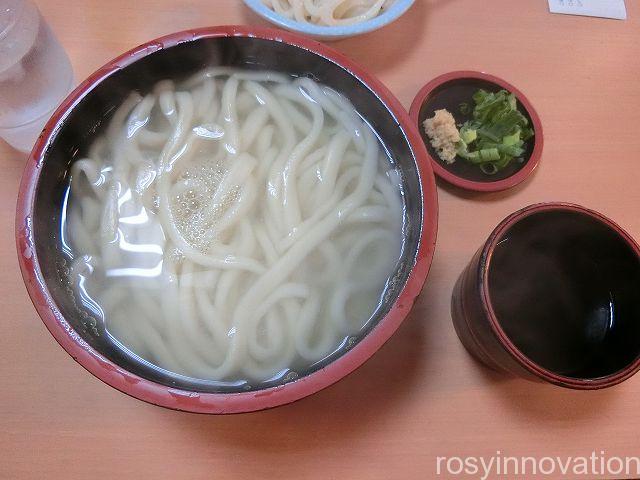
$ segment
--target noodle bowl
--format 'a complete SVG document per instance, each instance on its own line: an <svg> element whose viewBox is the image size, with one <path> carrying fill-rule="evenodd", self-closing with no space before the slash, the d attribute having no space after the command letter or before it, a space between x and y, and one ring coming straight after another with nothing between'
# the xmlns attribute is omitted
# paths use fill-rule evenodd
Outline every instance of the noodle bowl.
<svg viewBox="0 0 640 480"><path fill-rule="evenodd" d="M111 61L83 82L54 113L26 163L19 194L16 217L18 259L28 292L40 317L54 338L85 369L109 385L136 398L165 407L203 413L233 413L258 410L292 402L332 384L364 363L393 333L407 315L424 282L432 258L437 222L437 200L434 180L421 139L401 105L378 80L331 48L285 32L253 27L228 26L181 32L151 41ZM270 110L264 119L267 95L250 93L253 83L275 98L282 117L293 126L293 135L282 134ZM315 105L322 107L322 128L313 147L304 141L313 130ZM342 159L337 168L317 171L325 164L331 141ZM390 210L391 198L400 199L401 216L379 215ZM370 191L364 188L365 170L375 177ZM327 106L311 101L315 85ZM220 306L236 313L202 314ZM273 182L265 181L276 171L288 172ZM288 328L295 309L297 329ZM351 202L357 189L364 203ZM339 220L323 221L340 211ZM321 296L317 315L314 296ZM330 201L315 203L328 193ZM345 274L338 283L334 272Z"/></svg>
<svg viewBox="0 0 640 480"><path fill-rule="evenodd" d="M133 93L115 113L105 136L96 141L87 157L72 164L69 196L63 229L72 248L70 277L77 296L95 305L97 322L125 349L155 366L190 377L221 382L258 383L307 369L340 348L350 336L360 332L377 308L400 255L404 214L400 190L400 175L383 153L376 135L344 96L308 78L295 78L272 72L256 72L222 67L200 72L179 86L163 80L145 97Z"/></svg>

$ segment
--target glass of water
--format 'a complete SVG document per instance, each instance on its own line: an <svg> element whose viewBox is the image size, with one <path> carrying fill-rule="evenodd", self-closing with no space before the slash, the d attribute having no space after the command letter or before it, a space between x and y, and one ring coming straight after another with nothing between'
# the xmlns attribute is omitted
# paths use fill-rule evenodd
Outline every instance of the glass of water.
<svg viewBox="0 0 640 480"><path fill-rule="evenodd" d="M15 148L24 152L30 151L44 125L58 105L71 89L74 82L73 73L69 58L52 31L40 14L35 4L28 0L0 0L0 137Z"/></svg>

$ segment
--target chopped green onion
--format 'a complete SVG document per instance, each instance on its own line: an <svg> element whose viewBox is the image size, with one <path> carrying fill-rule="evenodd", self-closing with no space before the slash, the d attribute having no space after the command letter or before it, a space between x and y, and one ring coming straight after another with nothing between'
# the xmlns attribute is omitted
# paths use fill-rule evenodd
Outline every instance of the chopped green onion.
<svg viewBox="0 0 640 480"><path fill-rule="evenodd" d="M466 127L462 127L460 130L460 136L464 143L468 144L474 141L477 137L477 130Z"/></svg>
<svg viewBox="0 0 640 480"><path fill-rule="evenodd" d="M508 146L514 145L520 142L521 130L518 129L516 132L511 135L505 136L503 137L502 142L503 145Z"/></svg>
<svg viewBox="0 0 640 480"><path fill-rule="evenodd" d="M457 155L470 162L478 165L485 174L493 175L510 164L513 159L521 157L525 152L525 142L534 136L534 131L530 126L527 118L517 109L517 101L515 95L503 90L494 93L481 89L474 93L473 98L475 105L472 114L473 119L462 124L459 129L460 139L457 145ZM461 112L464 104L460 104Z"/></svg>
<svg viewBox="0 0 640 480"><path fill-rule="evenodd" d="M495 175L499 170L499 169L495 164L489 163L487 164L481 164L479 168L486 174L489 175Z"/></svg>

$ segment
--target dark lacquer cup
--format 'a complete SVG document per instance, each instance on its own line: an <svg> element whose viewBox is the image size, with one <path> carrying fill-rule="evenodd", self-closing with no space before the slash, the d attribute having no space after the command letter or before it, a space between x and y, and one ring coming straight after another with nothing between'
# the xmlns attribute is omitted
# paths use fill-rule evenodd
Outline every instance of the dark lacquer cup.
<svg viewBox="0 0 640 480"><path fill-rule="evenodd" d="M460 276L454 289L452 299L452 317L456 331L466 349L476 358L491 368L533 380L544 381L573 389L596 389L612 386L629 378L640 369L640 249L630 235L603 215L580 206L561 203L547 203L529 206L509 216L500 223Z"/></svg>

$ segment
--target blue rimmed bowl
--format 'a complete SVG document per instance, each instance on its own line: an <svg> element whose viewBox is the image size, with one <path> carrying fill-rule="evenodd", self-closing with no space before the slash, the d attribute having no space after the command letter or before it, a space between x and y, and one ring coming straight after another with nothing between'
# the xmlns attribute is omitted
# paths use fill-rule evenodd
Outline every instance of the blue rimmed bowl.
<svg viewBox="0 0 640 480"><path fill-rule="evenodd" d="M245 4L258 15L281 28L294 32L306 35L318 40L332 41L363 34L379 29L391 23L407 12L416 0L397 0L386 10L381 14L367 21L356 23L351 25L331 26L325 26L317 25L295 21L277 13L268 7L260 0L244 0Z"/></svg>

